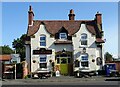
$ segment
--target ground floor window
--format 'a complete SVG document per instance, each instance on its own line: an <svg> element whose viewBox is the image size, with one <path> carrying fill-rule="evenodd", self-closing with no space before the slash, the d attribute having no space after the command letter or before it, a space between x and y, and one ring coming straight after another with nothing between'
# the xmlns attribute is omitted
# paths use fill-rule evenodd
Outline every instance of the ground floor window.
<svg viewBox="0 0 120 87"><path fill-rule="evenodd" d="M84 67L89 67L88 56L88 54L86 53L84 54L82 54L81 57L81 66Z"/></svg>
<svg viewBox="0 0 120 87"><path fill-rule="evenodd" d="M79 63L81 63L77 60L75 60L75 67L79 67Z"/></svg>
<svg viewBox="0 0 120 87"><path fill-rule="evenodd" d="M47 58L44 54L43 56L40 56L40 65L39 63L40 68L47 68L47 61L46 63Z"/></svg>
<svg viewBox="0 0 120 87"><path fill-rule="evenodd" d="M42 56L44 57L40 57L40 62L46 62L46 56Z"/></svg>
<svg viewBox="0 0 120 87"><path fill-rule="evenodd" d="M47 68L47 63L40 63L40 68Z"/></svg>
<svg viewBox="0 0 120 87"><path fill-rule="evenodd" d="M81 66L84 67L88 67L88 61L83 61L85 62L81 62Z"/></svg>
<svg viewBox="0 0 120 87"><path fill-rule="evenodd" d="M100 57L99 56L96 60L97 65L102 65L102 58Z"/></svg>

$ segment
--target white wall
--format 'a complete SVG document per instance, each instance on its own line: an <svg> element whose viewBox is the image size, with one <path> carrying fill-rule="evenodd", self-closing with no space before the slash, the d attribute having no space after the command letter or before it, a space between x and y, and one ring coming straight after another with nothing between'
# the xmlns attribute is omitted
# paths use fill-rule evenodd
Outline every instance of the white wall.
<svg viewBox="0 0 120 87"><path fill-rule="evenodd" d="M65 44L61 45L63 44L55 45L54 42L55 41L54 37L51 38L49 33L46 31L45 26L41 24L38 31L36 31L38 32L34 34L35 38L31 38L31 71L33 72L39 68L39 65L40 55L33 55L33 50L38 49L36 48L40 48L40 35L46 35L46 45L45 49L46 48L52 49L52 53L51 55L47 55L47 67L49 68L51 67L49 61L50 59L55 60L55 52L60 51L62 51L65 47L67 51L73 51L74 53L74 59L78 58L80 60L81 57L80 56L83 48L81 47L80 42L80 37L82 33L86 33L88 38L87 41L88 39L88 45L86 47L86 53L88 53L89 57L89 70L96 70L101 69L101 66L97 66L96 64L96 60L95 62L92 62L92 59L95 59L95 61L97 57L100 57L101 52L100 50L102 49L97 48L96 44L95 43L95 35L92 35L87 29L85 24L81 24L81 26L79 30L75 35L76 35L76 37L72 37L73 44ZM33 60L36 60L36 63L33 63ZM28 48L27 50L29 50Z"/></svg>
<svg viewBox="0 0 120 87"><path fill-rule="evenodd" d="M47 63L47 67L50 68L51 66L49 62L50 58L51 59L55 61L55 52L60 51L62 51L65 47L66 49L66 51L72 51L73 49L71 44L65 44L67 45L62 44L64 45L60 44L62 45L58 44L60 45L55 45L54 42L55 42L55 38L53 37L51 38L49 33L46 31L45 26L41 24L39 29L37 33L33 34L35 35L35 38L31 38L31 71L33 72L39 68L39 65L40 55L33 55L33 50L34 50L41 47L40 44L40 35L46 35L46 46L43 48L47 48L52 49L52 54L51 55L47 55L47 60L48 58ZM33 63L33 59L34 60L38 61L35 63Z"/></svg>
<svg viewBox="0 0 120 87"><path fill-rule="evenodd" d="M102 69L102 67L97 65L96 66L96 59L97 57L101 57L101 50L99 47L98 49L95 43L95 38L96 40L95 35L92 35L87 29L86 25L85 24L81 24L81 26L79 30L75 35L77 37L72 37L73 42L74 54L74 59L79 59L77 60L81 61L81 55L83 51L82 52L83 48L81 45L81 41L80 43L81 34L84 33L88 34L87 35L87 46L85 46L86 48L86 53L88 53L89 57L88 58L89 64L88 71L90 71ZM95 62L92 62L92 58L93 60L94 58ZM77 68L74 69L75 71L79 69ZM81 65L81 62L80 63Z"/></svg>

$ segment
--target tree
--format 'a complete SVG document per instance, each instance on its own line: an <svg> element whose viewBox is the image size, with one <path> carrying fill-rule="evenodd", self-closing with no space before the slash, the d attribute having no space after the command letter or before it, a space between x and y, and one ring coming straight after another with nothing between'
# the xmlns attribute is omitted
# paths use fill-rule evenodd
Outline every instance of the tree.
<svg viewBox="0 0 120 87"><path fill-rule="evenodd" d="M106 61L112 61L113 59L112 55L109 53L107 52L106 51L105 56Z"/></svg>
<svg viewBox="0 0 120 87"><path fill-rule="evenodd" d="M21 61L24 61L25 59L25 45L24 47L25 43L26 34L23 34L20 38L14 39L13 43L12 41L13 48L15 48L16 53L20 54Z"/></svg>
<svg viewBox="0 0 120 87"><path fill-rule="evenodd" d="M11 54L15 52L8 46L10 45L3 45L5 46L0 46L0 52L1 56L3 54Z"/></svg>

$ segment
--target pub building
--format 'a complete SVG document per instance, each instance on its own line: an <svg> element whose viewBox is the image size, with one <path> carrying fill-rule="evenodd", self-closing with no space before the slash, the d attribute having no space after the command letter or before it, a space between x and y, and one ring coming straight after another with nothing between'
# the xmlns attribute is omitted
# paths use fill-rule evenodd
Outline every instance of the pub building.
<svg viewBox="0 0 120 87"><path fill-rule="evenodd" d="M79 71L88 72L96 71L98 72L103 70L104 63L103 50L103 45L104 41L103 38L102 21L102 14L98 12L96 14L94 19L92 20L75 20L75 16L74 11L75 10L71 9L69 15L68 14L69 20L34 20L34 13L32 8L30 5L28 13L28 25L26 42L26 60L28 64L28 67L29 73L33 73L38 71L41 70L45 70L53 72L57 70L59 70L61 75L74 75L74 73Z"/></svg>

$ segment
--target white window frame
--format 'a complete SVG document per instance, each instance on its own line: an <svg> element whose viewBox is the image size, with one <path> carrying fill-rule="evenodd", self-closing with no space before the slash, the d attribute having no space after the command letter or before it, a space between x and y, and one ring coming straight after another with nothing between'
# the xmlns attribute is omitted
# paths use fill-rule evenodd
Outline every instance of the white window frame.
<svg viewBox="0 0 120 87"><path fill-rule="evenodd" d="M80 42L81 46L86 47L88 44L88 40L87 39L88 37L86 33L82 33L80 38L81 42L81 44ZM86 41L87 43L86 44L82 44L82 41ZM81 38L84 36L85 37L86 35L86 38Z"/></svg>
<svg viewBox="0 0 120 87"><path fill-rule="evenodd" d="M39 60L39 66L41 69L40 64L45 63L46 63L46 69L47 67L47 56L45 55L40 55ZM46 61L42 61L41 63L40 58L46 58Z"/></svg>
<svg viewBox="0 0 120 87"><path fill-rule="evenodd" d="M40 59L39 59L40 63L46 63L47 61L47 56L43 55L45 56L40 56L39 58L46 58L46 61L41 62Z"/></svg>
<svg viewBox="0 0 120 87"><path fill-rule="evenodd" d="M42 47L46 46L46 37L45 35L40 35L40 39L39 37L40 41L40 46L44 46ZM41 37L45 37L45 40L41 40ZM44 42L45 44L45 45L41 45L41 42Z"/></svg>
<svg viewBox="0 0 120 87"><path fill-rule="evenodd" d="M65 33L60 33L59 36L60 39L67 39L67 34ZM61 38L62 34L66 35L65 36L65 38Z"/></svg>
<svg viewBox="0 0 120 87"><path fill-rule="evenodd" d="M80 66L83 68L88 68L89 66L89 59L87 60L82 60L82 56L87 56L87 59L89 57L88 54L83 54L81 55L81 59ZM88 66L82 66L82 62L88 62Z"/></svg>

